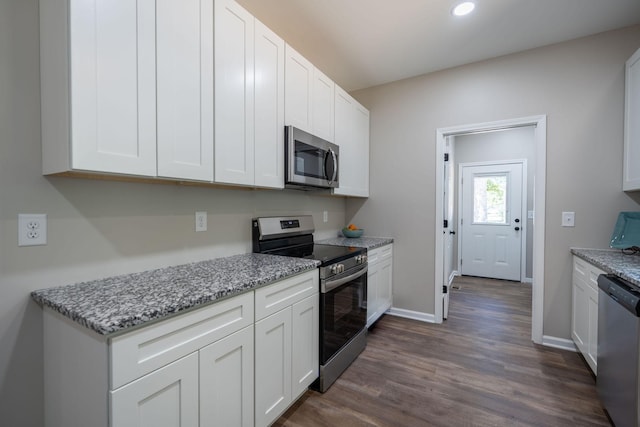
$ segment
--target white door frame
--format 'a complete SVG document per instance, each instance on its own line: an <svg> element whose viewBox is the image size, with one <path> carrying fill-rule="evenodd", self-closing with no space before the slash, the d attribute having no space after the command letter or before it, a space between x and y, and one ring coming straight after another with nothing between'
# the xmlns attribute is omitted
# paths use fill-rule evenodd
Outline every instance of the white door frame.
<svg viewBox="0 0 640 427"><path fill-rule="evenodd" d="M544 290L544 255L545 227L546 162L546 115L534 116L482 123L463 125L436 129L436 158L435 237L435 295L434 320L437 324L442 322L442 308L443 250L442 245L443 215L443 200L444 150L446 137L477 132L487 132L526 126L534 126L535 152L534 216L533 251L532 297L532 339L535 343L542 344L543 338Z"/></svg>
<svg viewBox="0 0 640 427"><path fill-rule="evenodd" d="M521 239L520 282L524 282L526 277L526 266L527 218L527 186L528 182L527 175L527 159L515 159L513 160L506 160L479 162L460 163L458 169L458 175L457 188L458 196L457 213L456 217L458 221L457 228L457 243L458 247L457 268L458 272L462 273L461 261L462 229L460 222L462 216L463 198L461 185L462 173L464 167L485 166L511 164L520 164L522 168L521 208Z"/></svg>

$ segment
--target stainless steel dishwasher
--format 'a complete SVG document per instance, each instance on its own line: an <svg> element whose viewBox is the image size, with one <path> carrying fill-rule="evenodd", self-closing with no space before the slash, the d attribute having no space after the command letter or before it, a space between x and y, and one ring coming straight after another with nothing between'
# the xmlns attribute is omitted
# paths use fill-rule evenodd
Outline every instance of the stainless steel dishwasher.
<svg viewBox="0 0 640 427"><path fill-rule="evenodd" d="M597 390L603 405L616 427L640 427L639 392L640 314L640 288L613 275L599 275L598 280L599 293L598 305Z"/></svg>

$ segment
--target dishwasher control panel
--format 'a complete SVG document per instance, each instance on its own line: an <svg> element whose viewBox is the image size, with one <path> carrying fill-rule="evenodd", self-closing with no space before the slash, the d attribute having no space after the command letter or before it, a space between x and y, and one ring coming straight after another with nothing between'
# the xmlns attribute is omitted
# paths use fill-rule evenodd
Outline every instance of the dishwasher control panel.
<svg viewBox="0 0 640 427"><path fill-rule="evenodd" d="M598 276L598 287L609 296L630 312L639 317L640 317L640 289L634 285L614 275L603 275Z"/></svg>

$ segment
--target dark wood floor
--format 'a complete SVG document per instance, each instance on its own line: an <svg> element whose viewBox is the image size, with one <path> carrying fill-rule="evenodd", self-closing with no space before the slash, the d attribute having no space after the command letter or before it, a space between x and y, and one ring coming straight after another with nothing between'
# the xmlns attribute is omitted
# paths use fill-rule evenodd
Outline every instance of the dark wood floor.
<svg viewBox="0 0 640 427"><path fill-rule="evenodd" d="M310 390L276 422L276 426L578 426L610 426L597 397L594 379L583 359L576 353L536 345L531 342L531 287L525 284L459 276L454 283L459 289L452 289L449 316L442 326L385 315L370 331L367 348L349 368L324 395Z"/></svg>

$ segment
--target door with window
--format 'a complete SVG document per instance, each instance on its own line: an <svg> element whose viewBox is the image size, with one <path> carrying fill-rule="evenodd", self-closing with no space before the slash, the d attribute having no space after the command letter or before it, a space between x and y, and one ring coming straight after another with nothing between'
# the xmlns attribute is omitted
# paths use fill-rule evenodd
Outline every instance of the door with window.
<svg viewBox="0 0 640 427"><path fill-rule="evenodd" d="M513 163L460 165L461 222L460 227L460 270L463 275L467 275L517 281L521 281L522 243L524 232L524 222L522 216L524 161L514 161Z"/></svg>

